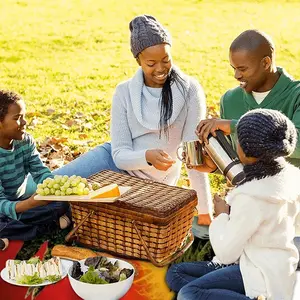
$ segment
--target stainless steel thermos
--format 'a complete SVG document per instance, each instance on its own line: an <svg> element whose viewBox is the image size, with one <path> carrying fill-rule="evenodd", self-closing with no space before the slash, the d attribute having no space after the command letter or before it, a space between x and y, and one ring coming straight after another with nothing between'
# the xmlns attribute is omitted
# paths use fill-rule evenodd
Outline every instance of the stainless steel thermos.
<svg viewBox="0 0 300 300"><path fill-rule="evenodd" d="M245 179L245 175L243 171L243 166L240 162L236 153L233 149L229 142L227 137L225 137L222 131L218 130L216 132L216 137L209 135L208 139L209 143L203 146L207 153L215 163L219 169L228 180L234 185L241 183Z"/></svg>

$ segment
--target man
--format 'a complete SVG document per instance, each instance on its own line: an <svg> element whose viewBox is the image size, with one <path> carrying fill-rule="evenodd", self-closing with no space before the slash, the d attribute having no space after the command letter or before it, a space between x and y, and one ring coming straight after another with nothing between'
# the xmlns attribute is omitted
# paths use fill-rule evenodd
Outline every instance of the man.
<svg viewBox="0 0 300 300"><path fill-rule="evenodd" d="M232 146L236 148L236 125L239 118L247 111L257 108L267 108L281 111L284 114L294 123L298 132L298 140L296 149L292 155L286 159L296 166L300 168L300 81L296 81L282 68L276 67L275 60L275 47L270 37L260 31L254 30L247 30L239 35L232 43L230 47L229 57L231 66L234 70L234 76L240 82L239 86L226 92L221 99L221 119L214 118L201 121L197 127L196 132L201 142L206 144L209 133L215 136L215 130L222 130L226 135L230 135ZM197 170L204 172L209 168L212 172L217 168L209 158L205 159L206 164L197 168ZM295 237L295 243L300 251L300 237Z"/></svg>
<svg viewBox="0 0 300 300"><path fill-rule="evenodd" d="M270 37L260 31L254 30L247 30L239 35L231 44L229 56L231 66L234 70L234 75L241 85L226 92L221 99L221 119L214 118L201 121L197 127L197 133L201 142L207 143L207 138L210 133L214 135L217 129L222 130L227 136L229 134L234 148L236 144L236 125L239 118L247 111L257 108L266 108L278 110L280 111L293 121L298 131L298 141L296 151L287 159L296 166L300 166L300 140L299 136L300 128L300 81L296 81L282 68L276 67L275 60L275 50L274 45ZM203 171L199 167L198 171Z"/></svg>

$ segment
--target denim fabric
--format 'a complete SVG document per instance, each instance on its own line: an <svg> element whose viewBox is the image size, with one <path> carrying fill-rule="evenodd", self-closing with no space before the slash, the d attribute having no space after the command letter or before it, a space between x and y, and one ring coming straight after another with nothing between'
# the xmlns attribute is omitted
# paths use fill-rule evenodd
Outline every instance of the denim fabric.
<svg viewBox="0 0 300 300"><path fill-rule="evenodd" d="M52 202L48 204L49 205L34 208L22 213L18 214L18 221L1 214L0 217L0 238L7 238L10 240L21 240L25 241L34 239L36 237L46 234L50 233L55 229L59 228L58 222L60 217L65 214L71 219L71 215L70 208L68 202Z"/></svg>
<svg viewBox="0 0 300 300"><path fill-rule="evenodd" d="M295 237L294 240L295 245L297 248L299 252L299 258L300 256L300 237ZM300 261L299 259L298 265L298 269L300 269Z"/></svg>
<svg viewBox="0 0 300 300"><path fill-rule="evenodd" d="M111 152L111 143L106 143L98 146L62 167L54 171L53 170L53 174L62 175L66 175L70 176L75 175L87 178L92 175L103 170L110 170L121 173L126 173L126 172L117 168L113 160Z"/></svg>
<svg viewBox="0 0 300 300"><path fill-rule="evenodd" d="M242 300L251 299L247 297L246 298L243 281L239 266L237 265L224 266L213 262L192 262L188 263L173 264L167 272L166 280L169 287L176 292L179 292L177 300L195 300L199 299L212 300L220 300L218 299L227 300L231 299Z"/></svg>

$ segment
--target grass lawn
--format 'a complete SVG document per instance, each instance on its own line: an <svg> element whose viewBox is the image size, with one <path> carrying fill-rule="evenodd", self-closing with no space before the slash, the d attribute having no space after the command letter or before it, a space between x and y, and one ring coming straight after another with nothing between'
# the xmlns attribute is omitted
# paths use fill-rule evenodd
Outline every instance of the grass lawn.
<svg viewBox="0 0 300 300"><path fill-rule="evenodd" d="M130 52L128 24L133 17L139 14L153 14L171 32L173 39L173 61L187 73L196 77L204 87L207 97L208 114L214 115L219 113L219 99L226 90L237 85L228 61L228 48L233 39L244 30L251 28L257 28L265 31L272 36L277 46L277 63L283 66L296 78L300 78L300 70L295 58L300 57L300 37L297 33L300 26L298 14L300 7L299 1L238 1L154 0L150 1L138 0L119 1L115 0L53 0L49 1L37 0L6 0L0 2L1 17L0 22L0 88L16 90L23 95L27 103L29 130L39 143L47 137L64 138L67 146L81 154L90 148L109 140L110 103L116 84L132 76L137 69L137 65ZM213 180L214 187L219 186L219 180Z"/></svg>
<svg viewBox="0 0 300 300"><path fill-rule="evenodd" d="M37 0L6 0L0 2L1 17L0 22L0 87L14 90L22 94L27 102L28 120L36 119L31 125L29 129L37 140L43 140L47 137L67 137L69 145L75 148L84 146L83 151L109 139L110 102L116 85L129 77L136 71L137 65L130 52L128 23L135 15L145 13L153 15L170 30L173 38L173 61L187 73L196 77L204 87L207 95L207 103L210 113L217 113L220 96L228 89L236 85L228 59L228 48L232 40L245 29L256 28L264 30L273 37L277 46L277 63L285 67L294 77L300 78L300 70L296 58L300 56L300 35L296 33L300 27L299 13L300 9L300 1L232 1L160 0L130 0L126 1L106 0L53 0L49 1ZM87 140L86 145L76 141Z"/></svg>

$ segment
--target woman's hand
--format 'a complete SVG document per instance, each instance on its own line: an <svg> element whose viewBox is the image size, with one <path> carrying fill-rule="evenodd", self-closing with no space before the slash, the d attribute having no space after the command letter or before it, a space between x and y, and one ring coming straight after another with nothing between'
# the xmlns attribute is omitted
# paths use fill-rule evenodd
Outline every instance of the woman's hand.
<svg viewBox="0 0 300 300"><path fill-rule="evenodd" d="M217 130L222 130L225 135L229 135L231 132L230 126L231 122L231 120L226 120L214 118L210 119L206 119L201 121L198 125L195 132L199 139L201 143L208 143L208 135L211 134L214 136L216 135L215 132Z"/></svg>
<svg viewBox="0 0 300 300"><path fill-rule="evenodd" d="M215 194L214 197L213 201L215 214L214 215L214 216L218 216L219 214L224 213L229 214L230 210L230 206L226 203L226 201L222 199L219 195Z"/></svg>
<svg viewBox="0 0 300 300"><path fill-rule="evenodd" d="M146 153L146 158L147 162L153 165L153 167L154 167L159 170L164 171L168 170L176 161L167 153L165 151L158 149L153 149L151 150L147 150Z"/></svg>

